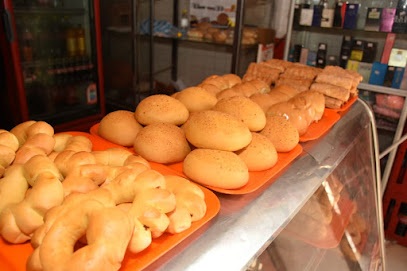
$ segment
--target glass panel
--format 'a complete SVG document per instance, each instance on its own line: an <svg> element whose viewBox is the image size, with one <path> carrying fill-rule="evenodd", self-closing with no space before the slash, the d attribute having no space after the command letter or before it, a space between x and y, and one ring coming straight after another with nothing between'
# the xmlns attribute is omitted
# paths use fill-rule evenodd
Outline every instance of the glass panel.
<svg viewBox="0 0 407 271"><path fill-rule="evenodd" d="M265 251L256 264L260 261L265 265L272 265L278 270L377 270L380 265L380 240L377 221L374 181L371 160L372 155L371 148L366 148L367 142L370 142L368 128L352 143L353 147L350 151L329 177L324 180L319 188L282 232ZM404 234L404 228L399 232Z"/></svg>
<svg viewBox="0 0 407 271"><path fill-rule="evenodd" d="M39 1L14 1L14 12L21 57L24 82L29 112L31 119L40 119L48 122L53 125L100 113L98 86L97 63L97 57L93 15L93 6L90 1L37 0Z"/></svg>

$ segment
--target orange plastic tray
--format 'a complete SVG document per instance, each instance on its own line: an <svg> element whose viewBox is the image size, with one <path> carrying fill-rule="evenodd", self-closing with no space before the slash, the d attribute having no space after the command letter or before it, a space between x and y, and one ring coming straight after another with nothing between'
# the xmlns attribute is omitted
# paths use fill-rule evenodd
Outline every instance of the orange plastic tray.
<svg viewBox="0 0 407 271"><path fill-rule="evenodd" d="M290 225L283 230L290 235L296 238L314 246L325 249L334 248L338 246L344 234L346 228L348 224L354 209L354 203L345 196L341 196L340 200L338 202L338 206L341 214L336 213L333 209L333 214L331 223L325 225L321 222L320 227L326 227L327 232L327 236L322 236L318 233L318 229L315 229L315 235L304 235L300 228L290 228ZM310 217L309 219L314 219Z"/></svg>
<svg viewBox="0 0 407 271"><path fill-rule="evenodd" d="M348 100L349 101L345 103L341 108L337 109L327 109L329 108L325 109L329 111L340 112L345 111L349 109L354 102L355 104L355 102L358 98L357 94L356 96L353 97Z"/></svg>
<svg viewBox="0 0 407 271"><path fill-rule="evenodd" d="M216 216L220 209L220 204L219 200L215 194L207 188L198 185L204 193L205 197L205 202L207 206L207 211L204 217L200 220L193 223L189 229L177 234L172 234L164 233L161 237L154 239L149 247L145 250L135 255L130 253L127 253L123 261L121 270L141 270L145 268L197 230L203 226L214 217ZM33 250L30 243L15 245L7 243L0 237L0 270L25 270L26 262ZM70 132L63 132L74 135L81 135L89 138L93 144L93 150L104 150L113 147L119 147L126 148L104 140L101 140L87 133L74 131ZM164 166L159 166L155 165L151 167L164 175L182 175Z"/></svg>
<svg viewBox="0 0 407 271"><path fill-rule="evenodd" d="M340 115L335 111L328 110L324 110L324 113L322 117L318 122L314 123L313 123L308 127L307 131L304 135L300 136L300 142L304 142L317 139L323 135L340 119Z"/></svg>
<svg viewBox="0 0 407 271"><path fill-rule="evenodd" d="M226 189L205 185L204 186L214 191L226 194L234 194L236 195L241 194L245 194L253 192L260 188L260 187L266 183L273 177L283 170L296 158L302 153L302 146L298 144L294 149L287 153L278 153L278 160L275 166L267 170L261 171L249 171L249 179L248 183L244 186L238 189ZM183 162L178 163L166 165L167 166L179 174L187 178L183 173ZM152 168L158 167L157 168L161 167L157 164L151 163Z"/></svg>

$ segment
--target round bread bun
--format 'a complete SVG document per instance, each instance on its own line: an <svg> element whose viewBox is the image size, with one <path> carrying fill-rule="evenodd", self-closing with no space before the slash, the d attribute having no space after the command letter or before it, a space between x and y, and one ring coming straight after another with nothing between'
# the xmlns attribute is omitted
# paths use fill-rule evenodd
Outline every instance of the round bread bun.
<svg viewBox="0 0 407 271"><path fill-rule="evenodd" d="M216 85L208 84L201 84L197 86L200 87L206 90L207 92L216 97L217 94L222 91L222 90L215 86Z"/></svg>
<svg viewBox="0 0 407 271"><path fill-rule="evenodd" d="M278 91L285 94L286 95L291 98L292 97L296 96L299 92L297 89L292 86L283 84L281 85L279 85L273 88L273 91Z"/></svg>
<svg viewBox="0 0 407 271"><path fill-rule="evenodd" d="M235 96L235 97L228 98L220 100L214 107L213 110L222 112L227 113L235 117L242 122L248 127L250 131L259 131L263 129L266 123L266 119L265 114L261 107L250 99L246 97Z"/></svg>
<svg viewBox="0 0 407 271"><path fill-rule="evenodd" d="M267 111L265 116L276 115L282 116L289 120L297 129L300 136L306 133L310 124L310 117L308 113L305 108L297 107L292 103L288 102L283 102L272 105Z"/></svg>
<svg viewBox="0 0 407 271"><path fill-rule="evenodd" d="M325 97L322 93L315 91L311 90L307 90L298 94L294 97L303 97L307 100L308 100L311 105L314 109L315 111L315 115L313 121L319 121L322 117L324 113L325 107Z"/></svg>
<svg viewBox="0 0 407 271"><path fill-rule="evenodd" d="M257 90L257 93L269 93L271 89L269 85L268 85L263 81L259 79L254 79L247 82L251 83Z"/></svg>
<svg viewBox="0 0 407 271"><path fill-rule="evenodd" d="M259 93L259 91L256 86L249 81L245 81L247 82L244 82L240 85L239 86L244 95L244 96L249 97L253 95L254 94Z"/></svg>
<svg viewBox="0 0 407 271"><path fill-rule="evenodd" d="M207 111L202 111L193 113L185 124L183 128L185 131L187 140L193 145L198 148L203 148L230 151L235 151L246 147L251 141L252 137L249 128L240 121L231 115L223 112L209 110Z"/></svg>
<svg viewBox="0 0 407 271"><path fill-rule="evenodd" d="M149 161L166 164L183 161L186 156L191 150L185 136L185 132L179 127L173 124L165 123L154 123L144 127L137 135L134 145L135 152L144 158Z"/></svg>
<svg viewBox="0 0 407 271"><path fill-rule="evenodd" d="M220 76L228 82L228 87L230 88L242 82L241 78L238 75L230 73L231 74L227 74Z"/></svg>
<svg viewBox="0 0 407 271"><path fill-rule="evenodd" d="M133 112L125 110L118 110L110 113L103 117L99 124L98 131L98 135L107 140L114 143L119 145L128 147L133 146L136 137L138 132L144 127L138 123Z"/></svg>
<svg viewBox="0 0 407 271"><path fill-rule="evenodd" d="M201 84L210 84L214 85L220 89L223 90L227 88L228 88L228 83L225 79L220 76L216 75L212 75L203 80Z"/></svg>
<svg viewBox="0 0 407 271"><path fill-rule="evenodd" d="M281 116L266 116L266 125L264 129L259 133L265 136L271 141L278 152L289 152L298 144L299 140L299 136L298 131L292 123L285 118Z"/></svg>
<svg viewBox="0 0 407 271"><path fill-rule="evenodd" d="M268 108L269 108L276 103L276 101L273 97L268 94L267 94L258 93L251 96L250 95L250 99L261 107L264 113L267 112Z"/></svg>
<svg viewBox="0 0 407 271"><path fill-rule="evenodd" d="M244 161L249 171L260 171L269 169L273 167L277 163L278 157L277 152L274 146L269 139L265 136L261 134L257 133L252 133L252 140L250 144L246 147L236 152L240 158Z"/></svg>
<svg viewBox="0 0 407 271"><path fill-rule="evenodd" d="M316 118L316 112L315 108L312 103L311 99L307 99L306 97L302 96L296 96L292 98L287 102L294 105L294 108L298 109L305 112L305 114L304 114L306 119L309 124L315 120Z"/></svg>
<svg viewBox="0 0 407 271"><path fill-rule="evenodd" d="M235 87L238 85L236 85L232 88L230 88L223 90L217 94L217 99L220 100L227 98L238 96L244 97L244 94L240 91L241 90Z"/></svg>
<svg viewBox="0 0 407 271"><path fill-rule="evenodd" d="M176 99L183 103L185 105L189 112L194 112L211 109L217 102L217 98L215 97L204 89L200 87L190 87L185 89L178 93L176 97Z"/></svg>
<svg viewBox="0 0 407 271"><path fill-rule="evenodd" d="M148 97L142 100L138 105L135 111L135 115L136 119L140 124L144 125L148 125L154 123L170 123L176 125L182 125L188 119L189 115L189 111L183 103L176 99L172 97L166 95L160 94L156 94ZM179 94L175 95L176 98Z"/></svg>
<svg viewBox="0 0 407 271"><path fill-rule="evenodd" d="M232 152L226 151L207 149L195 149L188 154L183 163L183 171L187 177L188 177L192 180L201 184L226 189L236 189L242 187L247 184L249 177L248 168L240 157L236 154Z"/></svg>
<svg viewBox="0 0 407 271"><path fill-rule="evenodd" d="M282 92L275 88L274 88L267 94L274 100L274 104L282 102L285 102L289 100L292 96L289 95L283 92Z"/></svg>

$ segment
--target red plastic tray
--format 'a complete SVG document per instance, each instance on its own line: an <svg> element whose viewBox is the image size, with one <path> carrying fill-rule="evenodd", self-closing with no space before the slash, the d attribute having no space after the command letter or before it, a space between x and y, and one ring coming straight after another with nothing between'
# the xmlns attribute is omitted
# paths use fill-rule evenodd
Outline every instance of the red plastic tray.
<svg viewBox="0 0 407 271"><path fill-rule="evenodd" d="M315 229L314 234L310 235L304 233L301 229L296 226L294 227L289 224L284 230L288 234L296 238L314 246L325 249L334 248L338 246L344 234L346 228L348 224L354 209L354 202L350 200L344 196L341 197L337 204L341 213L338 213L332 210L333 214L332 219L330 224L326 224L320 223L318 227L325 227L327 231L327 235L324 236L320 235L318 229ZM308 219L314 219L309 217Z"/></svg>
<svg viewBox="0 0 407 271"><path fill-rule="evenodd" d="M311 124L308 128L306 133L300 137L299 141L304 142L317 139L323 135L340 119L340 115L335 111L333 111L325 109L322 117L318 122L314 123Z"/></svg>
<svg viewBox="0 0 407 271"><path fill-rule="evenodd" d="M119 270L141 270L145 268L174 247L194 232L202 227L214 217L216 216L220 209L220 202L216 195L210 190L198 185L204 193L205 197L205 202L207 206L207 211L204 217L200 220L192 223L190 228L178 234L172 234L164 233L161 237L154 239L149 247L145 250L137 254L127 253L122 263L122 268ZM25 270L26 262L33 250L30 243L16 245L7 243L0 237L0 270ZM65 132L74 135L80 135L90 138L93 144L93 150L103 150L112 147L117 147L119 146L109 142L109 144L98 139L87 133L81 132ZM183 176L163 166L161 167L151 167L164 175L176 175Z"/></svg>

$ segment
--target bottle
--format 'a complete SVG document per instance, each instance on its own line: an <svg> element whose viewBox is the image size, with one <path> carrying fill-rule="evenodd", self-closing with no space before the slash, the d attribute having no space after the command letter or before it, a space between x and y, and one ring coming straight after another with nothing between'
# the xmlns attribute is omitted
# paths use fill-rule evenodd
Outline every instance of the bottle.
<svg viewBox="0 0 407 271"><path fill-rule="evenodd" d="M321 27L325 27L330 28L333 26L334 16L334 9L328 7L328 2L327 0L323 0L322 6L323 6L322 14L321 19Z"/></svg>
<svg viewBox="0 0 407 271"><path fill-rule="evenodd" d="M184 9L182 13L180 25L180 30L182 34L182 35L186 35L188 31L189 23L187 12L188 11Z"/></svg>
<svg viewBox="0 0 407 271"><path fill-rule="evenodd" d="M68 27L65 32L66 43L67 51L68 56L73 56L77 55L78 49L76 37L76 32L74 28L70 27Z"/></svg>
<svg viewBox="0 0 407 271"><path fill-rule="evenodd" d="M33 49L32 45L33 39L33 35L30 29L26 26L25 25L24 31L22 35L23 44L22 45L22 53L23 61L33 61Z"/></svg>
<svg viewBox="0 0 407 271"><path fill-rule="evenodd" d="M77 55L84 56L86 53L85 34L85 31L83 27L79 24L76 29L76 37L77 51Z"/></svg>

